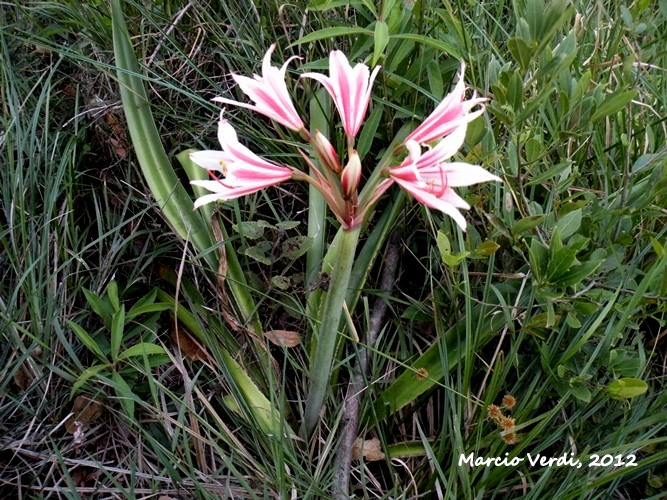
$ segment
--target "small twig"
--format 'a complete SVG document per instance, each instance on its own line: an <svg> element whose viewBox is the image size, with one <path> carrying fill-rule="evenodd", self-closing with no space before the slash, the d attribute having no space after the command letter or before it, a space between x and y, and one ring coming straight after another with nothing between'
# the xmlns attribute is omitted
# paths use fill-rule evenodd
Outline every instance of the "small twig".
<svg viewBox="0 0 667 500"><path fill-rule="evenodd" d="M165 41L169 36L186 12L194 5L190 2L179 11L174 19L162 36L153 52L148 59L145 66L151 66L154 60Z"/></svg>
<svg viewBox="0 0 667 500"><path fill-rule="evenodd" d="M345 500L349 498L349 481L353 447L358 432L359 412L362 395L365 389L365 383L369 360L369 352L367 348L361 347L358 353L358 361L352 370L352 376L348 385L346 398L344 402L343 416L341 428L341 441L336 455L334 481L334 499ZM379 289L389 292L392 290L398 265L400 234L396 231L389 236L384 262L384 266ZM375 301L371 312L370 323L365 342L365 346L372 347L375 343L382 326L387 307L386 298L378 297Z"/></svg>

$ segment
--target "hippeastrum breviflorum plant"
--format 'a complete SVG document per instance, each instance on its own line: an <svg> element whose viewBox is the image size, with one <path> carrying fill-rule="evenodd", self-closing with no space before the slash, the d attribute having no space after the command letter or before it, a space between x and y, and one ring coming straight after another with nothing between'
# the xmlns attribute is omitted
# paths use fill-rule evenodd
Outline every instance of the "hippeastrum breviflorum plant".
<svg viewBox="0 0 667 500"><path fill-rule="evenodd" d="M208 171L212 180L196 180L191 182L212 192L195 200L194 206L199 207L210 202L231 200L292 179L306 182L317 189L341 225L342 232L320 323L316 331L316 349L310 365L311 378L304 419L306 435L311 434L318 420L329 383L339 332L339 328L361 228L368 212L392 184L396 183L419 202L447 214L465 231L466 223L460 209L471 208L452 188L501 179L478 166L449 161L463 145L468 123L483 113L485 99L474 96L466 101L463 65L456 87L417 128L413 130L375 170L378 175L371 175L363 191L359 192L363 166L355 147L355 141L369 106L372 84L380 70L379 65L371 71L363 62L352 66L344 54L336 49L330 55L329 76L317 73L306 73L300 76L319 81L328 92L340 116L347 146L344 165L329 139L319 131L311 134L292 103L285 80L286 67L293 57L280 68L271 65L272 45L263 57L262 74L251 78L233 73L233 78L254 105L219 97L214 101L245 107L262 114L296 133L310 145L323 167L323 172L313 165L304 150L298 150L309 167L309 174L295 167L277 164L261 158L240 143L234 128L221 112L218 128L218 137L222 150L191 152L190 159Z"/></svg>
<svg viewBox="0 0 667 500"><path fill-rule="evenodd" d="M192 204L171 166L161 145L118 1L112 0L114 47L122 98L129 129L144 176L165 217L181 238L192 242L215 269L217 261L209 249L214 238L209 233L211 212L200 215L198 209L212 202L232 200L290 180L305 181L311 186L311 196L320 196L341 225L322 263L322 272L331 276L322 308L311 298L321 293L315 290L308 302L309 312L315 313L309 385L303 424L303 434L310 437L318 422L331 377L344 311L353 308L359 291L349 289L351 282L360 284L359 263L368 268L401 204L394 202L380 218L361 251L357 252L360 232L372 207L395 182L421 204L448 214L464 232L467 224L460 210L471 208L452 188L502 180L479 166L450 160L462 146L469 123L484 112L486 99L475 96L467 100L463 64L456 86L420 125L403 127L396 135L389 150L366 177L357 145L357 138L370 104L373 84L381 69L378 65L372 70L364 63L352 65L341 51L335 50L330 53L329 76L311 72L300 75L323 84L340 117L346 148L342 153L336 150L323 121L314 118L323 128L310 131L294 106L286 82L286 70L291 58L279 68L270 63L275 44L268 49L262 61L262 75L247 76L232 74L233 79L253 104L217 97L214 101L246 108L261 114L295 133L310 146L320 166L316 166L304 147L297 148L309 170L304 170L264 159L242 144L234 127L220 111L218 138L221 149L193 152L179 155L200 195ZM224 352L225 363L241 392L250 418L256 421L267 434L292 434L276 408L232 356ZM233 255L228 255L228 282L234 299L247 324L259 334L262 329L252 299L245 289L245 278ZM191 171L190 164L207 169L210 179L204 180ZM315 92L316 100L322 100L322 92ZM233 250L225 240L227 253ZM361 190L362 177L368 178Z"/></svg>

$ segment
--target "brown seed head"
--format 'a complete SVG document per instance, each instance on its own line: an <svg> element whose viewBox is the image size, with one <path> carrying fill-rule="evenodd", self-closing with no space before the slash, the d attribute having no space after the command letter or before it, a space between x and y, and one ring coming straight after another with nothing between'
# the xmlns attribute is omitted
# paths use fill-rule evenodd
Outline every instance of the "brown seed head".
<svg viewBox="0 0 667 500"><path fill-rule="evenodd" d="M502 435L501 433L501 437L503 441L507 444L516 444L518 441L517 435L513 432Z"/></svg>
<svg viewBox="0 0 667 500"><path fill-rule="evenodd" d="M500 422L499 421L503 416L502 412L499 406L495 405L492 404L487 407L487 417L492 420L496 422Z"/></svg>
<svg viewBox="0 0 667 500"><path fill-rule="evenodd" d="M513 418L505 416L503 416L499 419L498 423L503 430L508 431L514 429L515 424L515 420Z"/></svg>
<svg viewBox="0 0 667 500"><path fill-rule="evenodd" d="M510 395L505 395L502 400L502 406L506 409L511 409L516 406L517 401L515 397Z"/></svg>

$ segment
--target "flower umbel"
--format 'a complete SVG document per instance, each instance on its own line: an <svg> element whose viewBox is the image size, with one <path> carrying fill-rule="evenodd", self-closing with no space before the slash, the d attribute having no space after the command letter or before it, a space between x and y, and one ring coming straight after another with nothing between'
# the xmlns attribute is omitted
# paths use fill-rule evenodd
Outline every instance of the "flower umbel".
<svg viewBox="0 0 667 500"><path fill-rule="evenodd" d="M247 148L238 142L236 131L221 115L218 127L218 138L223 151L201 151L190 154L190 158L193 162L209 171L214 180L194 180L191 184L203 187L214 193L202 196L195 201L194 208L219 200L231 200L260 190L267 187L278 184L291 178L294 171L290 168L281 166L260 158ZM214 172L220 172L223 177L219 178Z"/></svg>
<svg viewBox="0 0 667 500"><path fill-rule="evenodd" d="M316 73L306 73L300 76L314 79L322 83L332 97L340 116L347 137L355 137L359 131L369 104L371 87L380 67L376 66L371 74L365 64L359 63L352 68L347 58L341 51L336 50L331 52L330 57L329 77Z"/></svg>
<svg viewBox="0 0 667 500"><path fill-rule="evenodd" d="M296 132L308 146L297 145L296 149L308 168L302 170L277 164L261 158L240 143L233 127L221 116L218 126L218 137L222 151L204 151L190 154L192 161L208 170L213 179L191 182L212 192L196 200L195 208L212 201L233 199L291 179L308 183L318 191L339 223L341 229L325 257L332 278L324 300L308 301L308 314L316 319L317 341L310 367L311 380L304 411L304 434L309 438L320 419L322 406L330 389L330 376L340 335L339 327L349 290L355 282L351 282L362 225L380 197L396 182L419 202L448 214L464 231L467 223L459 210L471 207L452 188L501 179L478 166L449 161L463 145L468 123L483 112L485 99L474 97L466 101L462 70L456 87L425 121L404 139L395 139L392 147L387 149L372 172L364 172L364 163L382 153L369 148L355 148L355 140L368 109L372 85L380 67L371 70L363 63L352 65L341 51L330 52L329 77L315 72L301 75L321 82L331 96L340 117L346 137L330 138L319 132L309 133L291 101L285 81L286 62L281 68L271 66L272 45L263 58L262 75L251 78L233 74L234 80L254 104L246 104L219 97L214 100L252 109ZM503 422L506 442L516 442L514 421L508 416ZM500 407L490 406L487 413L498 425L504 416ZM313 227L323 235L321 224L325 219L317 209ZM393 223L399 211L392 208L381 230ZM365 186L359 190L364 178Z"/></svg>
<svg viewBox="0 0 667 500"><path fill-rule="evenodd" d="M459 209L470 209L470 205L452 189L484 182L502 180L479 166L449 161L463 144L468 123L483 113L486 99L475 97L465 101L464 64L455 88L436 108L402 143L408 153L400 164L392 167L389 159L370 176L369 183L359 196L359 184L363 176L361 159L353 146L369 105L371 88L380 68L376 67L371 71L363 62L352 66L344 54L337 50L330 52L329 77L315 72L301 75L321 82L332 97L338 111L347 139L347 163L339 156L330 140L318 131L312 135L307 131L290 98L285 81L286 67L292 57L280 68L271 66L271 56L275 48L274 43L263 57L262 75L251 78L234 74L233 78L254 104L242 103L219 97L213 100L252 109L299 133L309 144L324 168L321 172L299 148L300 153L310 168L310 173L270 162L259 157L240 144L232 126L221 117L218 134L223 151L204 151L190 155L192 160L210 171L214 180L192 182L213 192L195 201L195 208L212 201L233 199L290 179L308 182L321 192L330 209L345 230L350 230L363 223L366 214L385 191L395 182L422 204L441 211L453 218L462 230L466 230L466 221Z"/></svg>
<svg viewBox="0 0 667 500"><path fill-rule="evenodd" d="M256 111L292 130L299 131L306 127L298 114L289 95L285 81L286 68L290 61L298 57L290 57L281 68L271 66L271 55L277 45L273 43L263 58L262 71L262 76L254 75L255 79L235 74L231 75L242 90L255 104L251 105L220 97L214 98L214 101L240 106Z"/></svg>

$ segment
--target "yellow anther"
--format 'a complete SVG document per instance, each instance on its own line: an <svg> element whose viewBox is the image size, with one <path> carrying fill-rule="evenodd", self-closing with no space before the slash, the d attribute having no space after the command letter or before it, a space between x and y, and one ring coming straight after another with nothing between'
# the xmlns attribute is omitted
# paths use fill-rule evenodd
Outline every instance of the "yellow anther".
<svg viewBox="0 0 667 500"><path fill-rule="evenodd" d="M223 160L219 160L219 166L220 164L222 174L225 176L227 175L227 164Z"/></svg>

